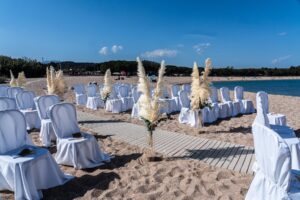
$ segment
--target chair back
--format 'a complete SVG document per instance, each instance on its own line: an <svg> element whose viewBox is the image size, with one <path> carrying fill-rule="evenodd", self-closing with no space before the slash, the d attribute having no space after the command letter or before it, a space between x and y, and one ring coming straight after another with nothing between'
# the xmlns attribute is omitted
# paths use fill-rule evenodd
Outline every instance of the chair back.
<svg viewBox="0 0 300 200"><path fill-rule="evenodd" d="M182 86L182 90L183 90L189 93L191 92L191 84L183 84Z"/></svg>
<svg viewBox="0 0 300 200"><path fill-rule="evenodd" d="M7 152L18 148L21 147L26 144L27 139L26 124L24 116L22 113L16 110L7 110L5 111L0 111L0 154L3 154Z"/></svg>
<svg viewBox="0 0 300 200"><path fill-rule="evenodd" d="M141 96L141 92L139 92L137 87L133 87L132 90L132 95L134 103L137 103L140 96Z"/></svg>
<svg viewBox="0 0 300 200"><path fill-rule="evenodd" d="M180 95L178 94L180 90L180 86L176 84L177 85L172 85L171 87L172 97L177 97Z"/></svg>
<svg viewBox="0 0 300 200"><path fill-rule="evenodd" d="M53 127L55 133L58 138L66 138L70 137L75 133L80 132L80 129L77 122L77 118L76 109L74 105L70 103L60 103L54 105L50 107L50 111L49 114Z"/></svg>
<svg viewBox="0 0 300 200"><path fill-rule="evenodd" d="M72 87L74 88L74 92L77 94L85 94L85 88L84 84L76 84Z"/></svg>
<svg viewBox="0 0 300 200"><path fill-rule="evenodd" d="M125 85L121 85L120 87L119 85L118 92L118 93L121 98L128 97L129 95L128 87Z"/></svg>
<svg viewBox="0 0 300 200"><path fill-rule="evenodd" d="M288 191L291 174L290 175L291 165L291 156L289 148L285 141L278 134L268 127L258 123L254 123L252 126L252 130L254 141L255 153L255 157L257 161L259 168L264 175L269 180L281 188L285 191Z"/></svg>
<svg viewBox="0 0 300 200"><path fill-rule="evenodd" d="M218 103L218 91L216 87L212 86L211 89L211 94L210 99L212 103Z"/></svg>
<svg viewBox="0 0 300 200"><path fill-rule="evenodd" d="M14 110L17 109L16 101L14 99L6 97L0 97L0 111L10 110Z"/></svg>
<svg viewBox="0 0 300 200"><path fill-rule="evenodd" d="M8 85L0 85L0 97L8 97L7 90L9 87Z"/></svg>
<svg viewBox="0 0 300 200"><path fill-rule="evenodd" d="M182 107L186 108L190 108L190 100L188 96L188 92L183 90L179 92L179 99L181 106Z"/></svg>
<svg viewBox="0 0 300 200"><path fill-rule="evenodd" d="M25 90L23 88L19 87L10 87L8 88L7 89L7 95L10 99L11 98L15 99L17 94L22 92Z"/></svg>
<svg viewBox="0 0 300 200"><path fill-rule="evenodd" d="M227 87L223 87L221 88L220 89L220 90L222 102L226 102L231 101L230 96L229 89Z"/></svg>
<svg viewBox="0 0 300 200"><path fill-rule="evenodd" d="M236 86L234 89L234 96L236 101L243 100L244 98L244 88L240 86Z"/></svg>
<svg viewBox="0 0 300 200"><path fill-rule="evenodd" d="M36 96L34 92L30 91L25 91L18 93L16 96L16 101L17 105L20 110L27 109L35 109L35 106L34 99Z"/></svg>
<svg viewBox="0 0 300 200"><path fill-rule="evenodd" d="M58 96L54 95L44 95L46 96L42 96L35 98L35 102L39 117L41 118L39 119L49 119L48 113L49 111L50 106L60 103L60 100Z"/></svg>
<svg viewBox="0 0 300 200"><path fill-rule="evenodd" d="M87 86L87 96L90 97L95 97L97 94L97 86L95 84L91 84Z"/></svg>
<svg viewBox="0 0 300 200"><path fill-rule="evenodd" d="M261 124L265 126L270 127L269 121L266 110L266 105L268 105L267 98L267 94L264 92L258 92L256 95L257 113L256 117L254 122L257 123Z"/></svg>

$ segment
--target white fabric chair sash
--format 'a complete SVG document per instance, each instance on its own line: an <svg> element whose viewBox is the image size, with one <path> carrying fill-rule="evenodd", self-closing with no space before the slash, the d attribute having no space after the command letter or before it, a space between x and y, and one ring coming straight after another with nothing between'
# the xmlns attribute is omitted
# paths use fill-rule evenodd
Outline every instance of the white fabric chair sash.
<svg viewBox="0 0 300 200"><path fill-rule="evenodd" d="M0 111L0 186L0 190L7 190L14 191L15 199L41 199L43 196L41 190L61 185L71 179L73 177L64 175L55 162L48 150L33 146L32 142L29 138L25 128L25 120L23 115L19 111L13 110L7 111ZM29 156L18 156L19 152L26 148L30 148L34 152Z"/></svg>
<svg viewBox="0 0 300 200"><path fill-rule="evenodd" d="M8 110L12 110L17 109L16 101L14 99L6 97L0 97L0 111Z"/></svg>
<svg viewBox="0 0 300 200"><path fill-rule="evenodd" d="M7 90L9 87L8 85L0 85L0 97L8 97Z"/></svg>
<svg viewBox="0 0 300 200"><path fill-rule="evenodd" d="M76 110L74 105L69 103L62 103L54 105L50 108L50 116L57 139L57 152L55 156L57 163L67 165L74 166L75 169L92 168L103 164L103 161L110 161L110 156L101 152L99 146L95 137L89 134L81 132L82 138L73 138L72 134L80 132L77 122Z"/></svg>

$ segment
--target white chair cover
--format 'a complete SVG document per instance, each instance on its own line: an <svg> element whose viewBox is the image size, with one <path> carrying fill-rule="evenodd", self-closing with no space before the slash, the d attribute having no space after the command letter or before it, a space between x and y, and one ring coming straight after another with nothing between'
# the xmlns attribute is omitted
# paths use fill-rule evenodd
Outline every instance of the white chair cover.
<svg viewBox="0 0 300 200"><path fill-rule="evenodd" d="M16 101L14 99L6 97L0 97L0 111L10 110L14 110L17 109Z"/></svg>
<svg viewBox="0 0 300 200"><path fill-rule="evenodd" d="M55 133L57 137L57 152L55 158L58 164L60 164L72 166L76 169L91 168L96 167L103 164L103 161L110 161L110 156L101 152L99 146L95 137L89 134L85 133L81 133L83 137L81 138L73 138L72 134L80 132L80 128L78 127L77 120L76 110L74 105L69 103L62 103L54 105L50 108L50 118L52 122Z"/></svg>
<svg viewBox="0 0 300 200"><path fill-rule="evenodd" d="M1 111L0 114L0 190L8 190L16 192L14 193L15 199L39 199L43 198L41 190L61 185L68 181L72 177L64 175L50 154L46 149L35 147L30 140L26 131L26 126L24 116L19 111L13 110L9 111ZM18 157L18 153L25 148L29 148L33 150L33 154L22 157Z"/></svg>
<svg viewBox="0 0 300 200"><path fill-rule="evenodd" d="M104 107L104 103L100 97L98 93L97 95L97 86L95 84L91 84L87 86L87 102L86 107L93 110L97 110L98 107Z"/></svg>
<svg viewBox="0 0 300 200"><path fill-rule="evenodd" d="M127 85L120 85L122 86L118 87L119 93L119 95L118 95L122 102L121 110L122 112L132 109L134 102L132 97L129 97L129 86Z"/></svg>
<svg viewBox="0 0 300 200"><path fill-rule="evenodd" d="M237 102L239 102L240 106L240 113L245 114L250 114L255 112L254 106L252 101L248 100L245 100L244 97L244 91L243 87L239 86L236 86L234 89L234 94L236 103Z"/></svg>
<svg viewBox="0 0 300 200"><path fill-rule="evenodd" d="M122 105L123 103L121 99L110 99L108 100L107 100L105 109L106 109L107 112L117 113L121 113L122 111Z"/></svg>
<svg viewBox="0 0 300 200"><path fill-rule="evenodd" d="M60 102L60 100L58 96L54 95L44 95L46 96L42 96L35 98L35 102L39 117L40 117L41 123L40 137L43 145L47 147L48 147L51 145L51 141L55 141L57 139L56 138L51 121L49 118L49 114L48 114L50 106L51 106Z"/></svg>
<svg viewBox="0 0 300 200"><path fill-rule="evenodd" d="M132 118L136 118L139 117L139 108L138 101L141 94L141 92L139 92L137 87L133 87L132 90L132 95L134 104L132 108L131 118L132 116Z"/></svg>
<svg viewBox="0 0 300 200"><path fill-rule="evenodd" d="M171 88L172 93L172 97L179 97L179 94L178 94L180 90L180 86L176 84L177 85L172 85Z"/></svg>
<svg viewBox="0 0 300 200"><path fill-rule="evenodd" d="M220 87L221 99L222 97L222 102L227 104L228 105L230 110L231 116L237 116L240 112L240 104L237 102L235 102L231 101L230 96L229 89L226 87L222 87L221 89Z"/></svg>
<svg viewBox="0 0 300 200"><path fill-rule="evenodd" d="M11 87L7 88L7 95L10 99L11 98L15 99L17 94L24 91L24 89L20 87Z"/></svg>
<svg viewBox="0 0 300 200"><path fill-rule="evenodd" d="M77 84L73 86L76 100L76 104L79 105L86 105L87 101L87 96L85 91L85 87L84 84Z"/></svg>
<svg viewBox="0 0 300 200"><path fill-rule="evenodd" d="M254 140L255 151L255 155L257 162L259 166L259 170L257 171L246 196L245 200L261 200L272 199L276 200L291 199L300 199L299 180L296 179L295 174L292 174L291 167L291 156L289 148L285 141L277 134L273 130L262 124L254 122L252 129Z"/></svg>
<svg viewBox="0 0 300 200"><path fill-rule="evenodd" d="M9 87L8 85L0 85L0 97L8 97L7 90Z"/></svg>
<svg viewBox="0 0 300 200"><path fill-rule="evenodd" d="M17 105L19 109L23 114L25 117L27 128L27 130L30 130L34 128L40 129L41 127L41 121L38 115L34 101L35 95L35 93L30 91L25 91L21 92L16 95L16 99Z"/></svg>
<svg viewBox="0 0 300 200"><path fill-rule="evenodd" d="M180 113L178 118L179 122L180 123L184 123L182 124L189 123L190 115L190 100L188 96L188 92L184 90L183 90L179 92L179 99L181 107Z"/></svg>
<svg viewBox="0 0 300 200"><path fill-rule="evenodd" d="M230 108L229 108L228 104L224 103L219 103L218 96L218 92L217 88L212 86L211 89L212 93L210 99L210 100L212 104L213 109L214 109L215 116L218 120L218 118L223 119L231 116Z"/></svg>
<svg viewBox="0 0 300 200"><path fill-rule="evenodd" d="M189 93L191 92L191 84L183 84L182 86L182 90L183 90Z"/></svg>

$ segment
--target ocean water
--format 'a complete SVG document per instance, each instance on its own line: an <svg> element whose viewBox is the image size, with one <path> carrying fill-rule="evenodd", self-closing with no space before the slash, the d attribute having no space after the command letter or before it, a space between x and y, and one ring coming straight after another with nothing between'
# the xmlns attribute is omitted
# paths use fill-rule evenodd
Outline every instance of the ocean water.
<svg viewBox="0 0 300 200"><path fill-rule="evenodd" d="M227 87L231 90L233 90L235 86L240 86L244 87L244 91L254 92L263 91L264 91L270 94L284 95L293 96L300 96L300 80L255 80L251 81L231 81L213 82L213 84L216 88Z"/></svg>

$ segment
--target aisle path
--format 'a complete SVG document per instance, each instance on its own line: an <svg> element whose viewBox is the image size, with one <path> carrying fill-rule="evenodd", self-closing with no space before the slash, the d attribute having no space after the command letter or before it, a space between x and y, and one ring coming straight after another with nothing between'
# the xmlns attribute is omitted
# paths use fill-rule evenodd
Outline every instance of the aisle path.
<svg viewBox="0 0 300 200"><path fill-rule="evenodd" d="M172 132L157 129L154 133L154 145L155 151L164 155L167 157L173 157L185 159L198 159L210 165L231 170L242 173L253 174L252 170L252 165L255 159L254 156L254 148L230 143L213 140ZM111 135L111 136L124 141L132 145L136 145L142 148L144 147L148 147L147 142L147 133L144 126L137 125L130 123L114 121L109 121L104 118L85 112L77 111L78 119L79 123L84 127L88 128L101 135Z"/></svg>

